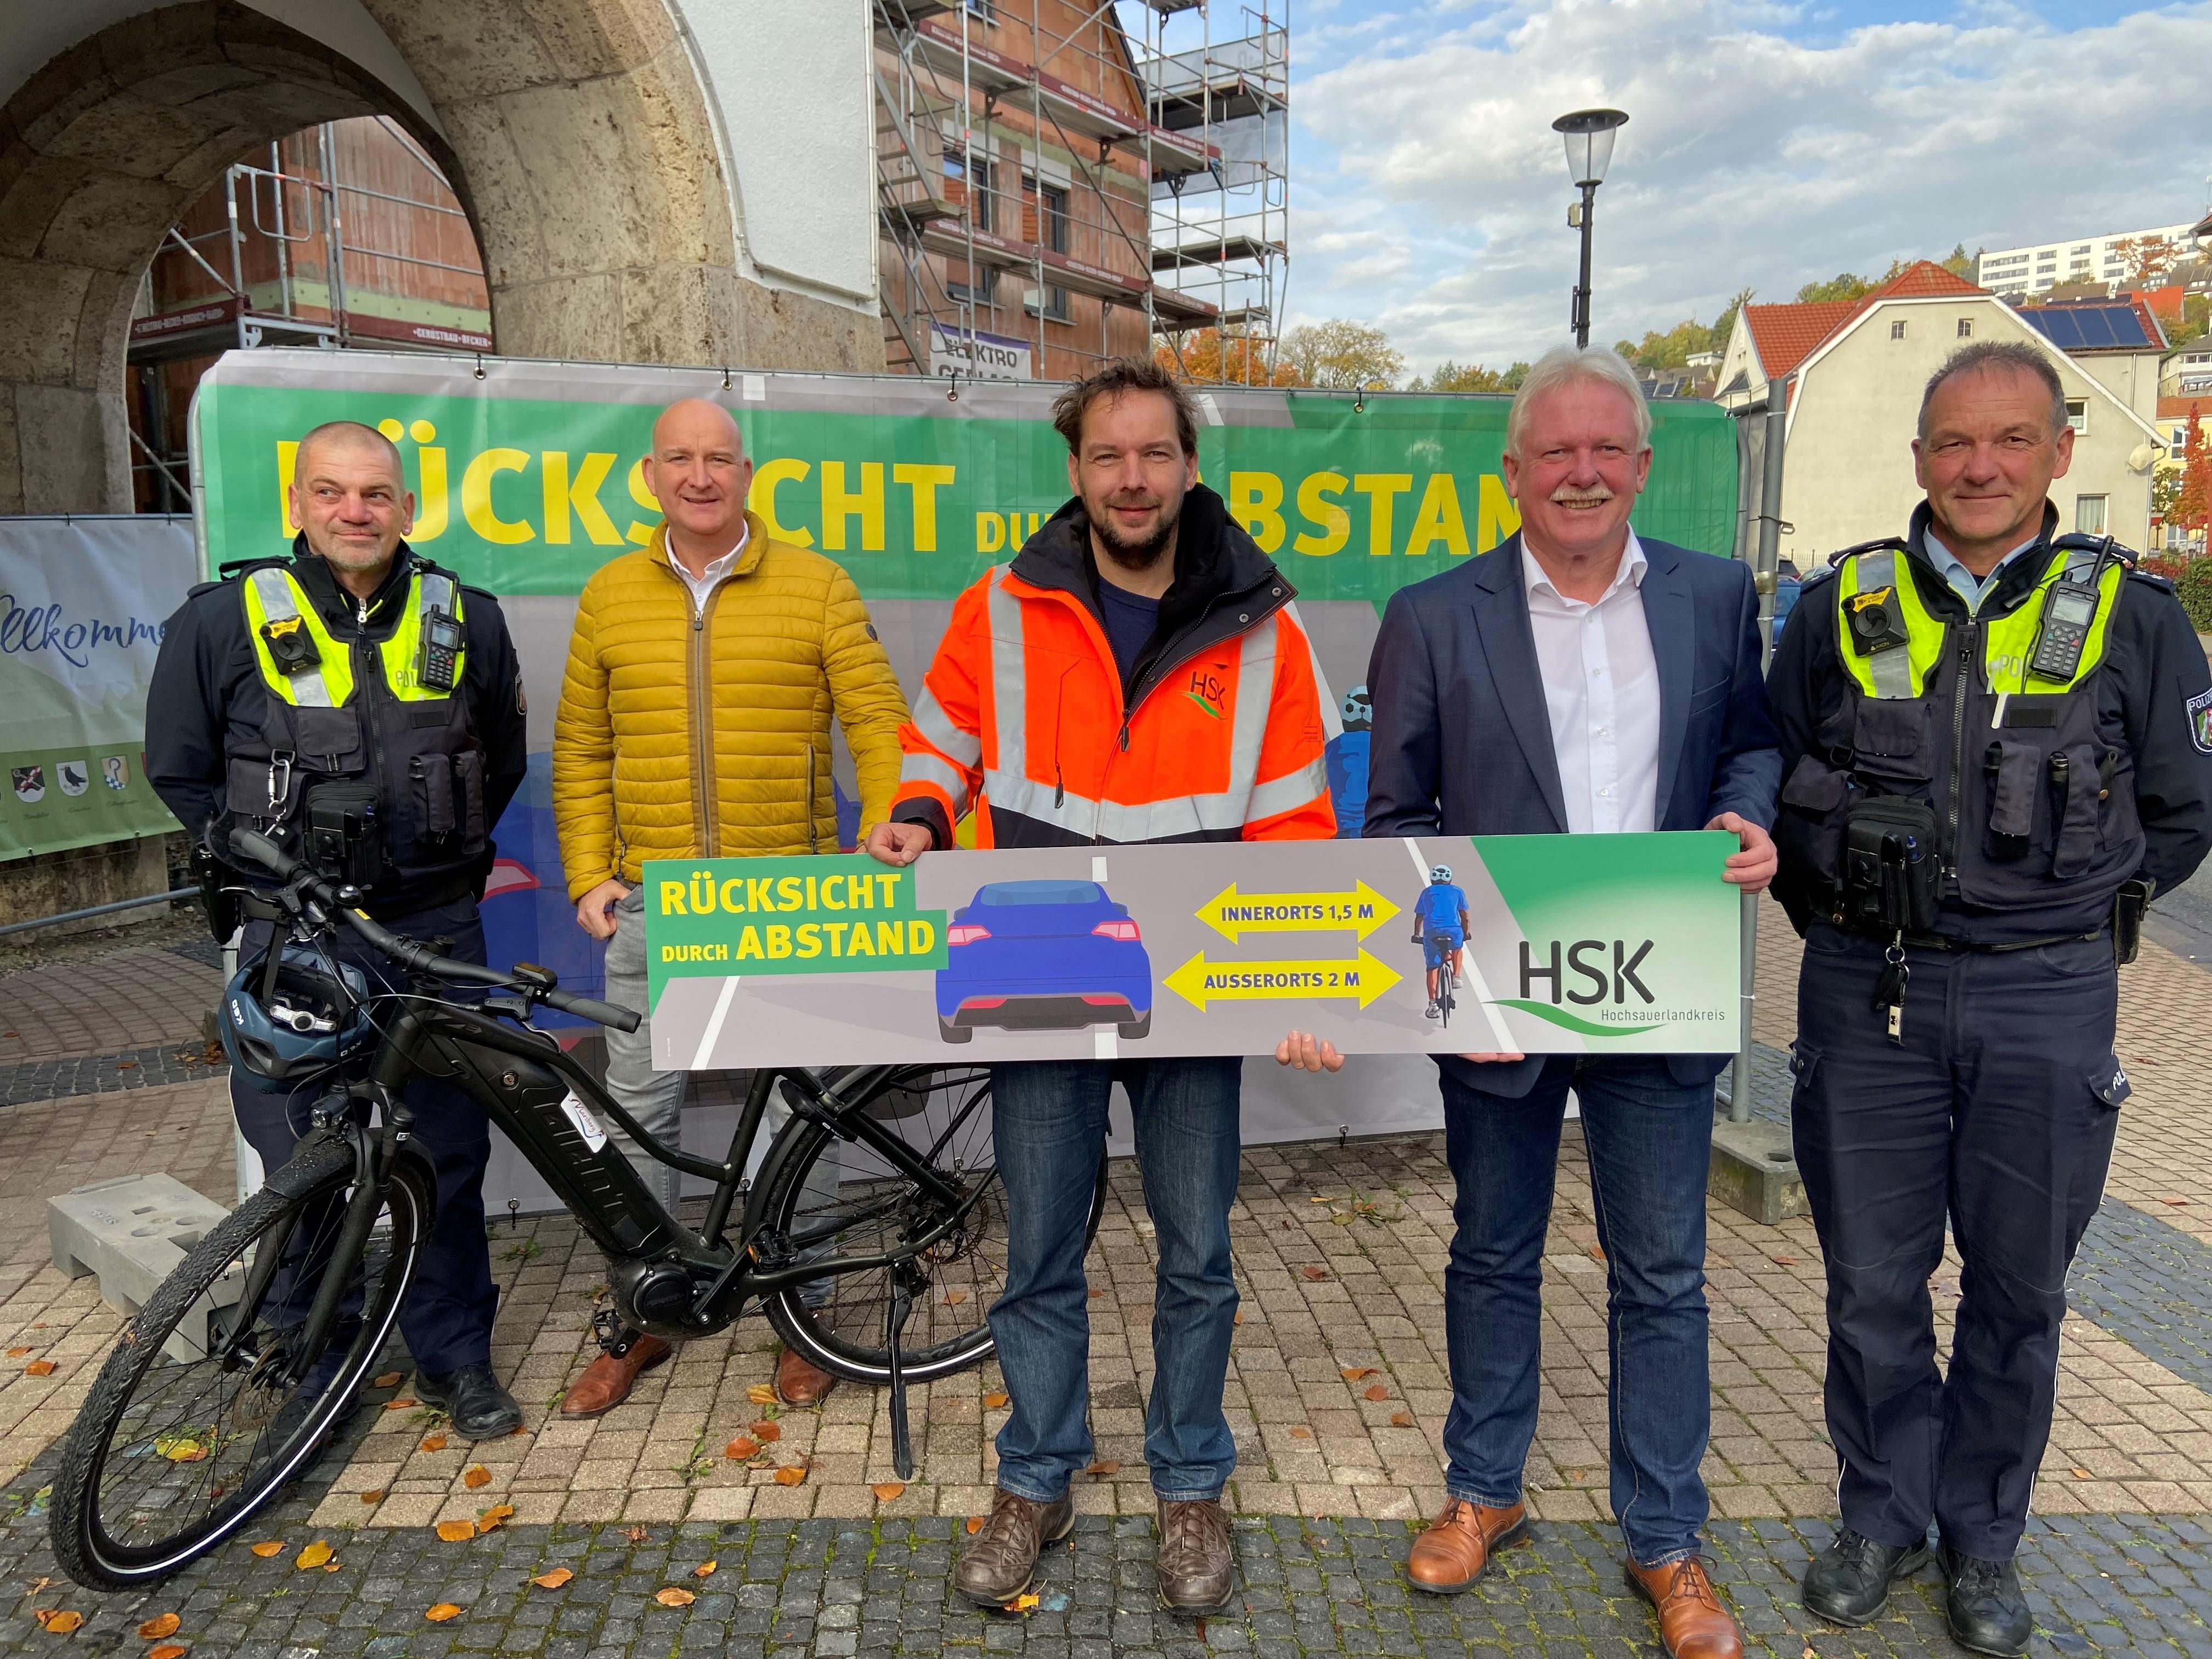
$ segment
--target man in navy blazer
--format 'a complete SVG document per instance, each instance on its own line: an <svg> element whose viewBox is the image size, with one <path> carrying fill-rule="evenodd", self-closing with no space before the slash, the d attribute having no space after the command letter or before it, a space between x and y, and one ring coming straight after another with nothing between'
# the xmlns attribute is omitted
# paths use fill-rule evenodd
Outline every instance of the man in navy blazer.
<svg viewBox="0 0 2212 1659"><path fill-rule="evenodd" d="M1393 596L1376 641L1368 677L1374 713L1365 836L1727 830L1741 838L1724 878L1754 894L1771 879L1779 741L1766 708L1753 586L1744 565L1635 536L1627 518L1651 466L1650 412L1630 368L1611 350L1559 349L1531 371L1509 415L1504 475L1522 513L1522 531L1494 550ZM1578 1096L1611 1297L1611 1499L1629 1552L1629 1582L1658 1607L1662 1642L1675 1659L1735 1659L1741 1638L1698 1559L1709 1501L1698 1471L1709 1431L1705 1206L1715 1079L1729 1056L1439 1056L1456 1226L1446 1279L1447 1338L1455 1399L1445 1426L1448 1506L1413 1544L1408 1574L1416 1589L1449 1594L1472 1585L1492 1553L1523 1531L1522 1470L1537 1425L1541 1265L1566 1094Z"/></svg>

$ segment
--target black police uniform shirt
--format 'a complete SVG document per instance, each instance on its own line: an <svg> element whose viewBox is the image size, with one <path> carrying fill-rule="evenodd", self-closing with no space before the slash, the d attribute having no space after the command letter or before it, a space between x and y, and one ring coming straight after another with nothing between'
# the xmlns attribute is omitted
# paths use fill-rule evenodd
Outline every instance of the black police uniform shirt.
<svg viewBox="0 0 2212 1659"><path fill-rule="evenodd" d="M2134 787L2146 846L2138 872L2162 893L2192 874L2212 846L2212 681L2205 654L2168 582L2136 572L2123 581L2095 682L2100 735L2124 745L2135 759ZM1807 582L1771 665L1767 690L1781 739L1784 778L1791 777L1801 757L1814 750L1821 719L1847 696L1847 672L1839 658L1833 571L1823 569ZM1947 897L1938 932L1980 944L2094 932L2110 920L2110 896L2075 895L2054 878L2048 907L2000 913L1980 910ZM1984 616L2013 610L2045 573L2048 557L2033 550L2009 562L1981 599ZM1922 555L1911 557L1923 604L1947 623L1967 619L1966 605ZM1810 909L1805 872L1785 857L1774 886L1802 927ZM2047 507L2039 545L2055 534L2056 513ZM1927 519L1924 503L1913 515L1916 530Z"/></svg>
<svg viewBox="0 0 2212 1659"><path fill-rule="evenodd" d="M268 695L253 651L237 580L198 586L167 623L149 689L145 758L148 781L185 829L197 839L218 811L227 750L249 748L261 738ZM483 750L486 827L495 826L527 773L526 722L518 661L496 599L481 589L466 586L463 607L465 634L463 684L474 732ZM335 638L349 642L360 634L358 604L300 538L288 567ZM450 894L453 877L410 884L380 883L371 896L371 910L384 915L403 915ZM380 635L392 620L388 607L405 601L410 551L403 543L392 569L367 603L373 631ZM495 854L488 844L473 882L478 892Z"/></svg>

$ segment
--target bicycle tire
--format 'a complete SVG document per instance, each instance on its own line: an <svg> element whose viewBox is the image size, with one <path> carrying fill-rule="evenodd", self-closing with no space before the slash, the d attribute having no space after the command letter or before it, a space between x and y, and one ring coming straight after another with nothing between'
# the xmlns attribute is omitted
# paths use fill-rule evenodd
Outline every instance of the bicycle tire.
<svg viewBox="0 0 2212 1659"><path fill-rule="evenodd" d="M1003 1201L988 1189L978 1195L974 1209L988 1218L925 1253L929 1288L915 1303L901 1350L902 1370L908 1382L925 1382L975 1366L988 1356L994 1346L985 1316L1004 1281ZM782 1340L816 1366L849 1381L880 1387L890 1381L889 1351L884 1341L891 1268L878 1268L830 1276L829 1300L819 1309L806 1306L804 1285L774 1292L765 1300L769 1319ZM780 1134L770 1155L775 1184L765 1196L764 1226L769 1237L788 1239L800 1223L809 1177L837 1137L824 1125L794 1118ZM915 1191L912 1182L896 1175L846 1184L865 1188L847 1207L857 1215L884 1205L889 1187ZM959 1105L988 1134L988 1076L975 1068L955 1075L978 1079ZM1086 1226L1085 1248L1097 1233L1107 1194L1106 1162L1102 1156ZM919 1073L932 1079L928 1095L945 1091L944 1072L918 1067L893 1079L882 1095L913 1089ZM941 1144L938 1165L963 1156ZM992 1190L999 1185L994 1158L984 1181ZM902 1126L927 1115L927 1106L901 1116ZM977 1180L971 1165L957 1172L959 1180ZM870 1255L884 1246L879 1242L852 1252ZM930 1139L943 1142L945 1126L939 1125ZM951 1334L932 1341L929 1334L949 1328ZM978 1261L996 1271L974 1272Z"/></svg>
<svg viewBox="0 0 2212 1659"><path fill-rule="evenodd" d="M229 1368L208 1358L179 1362L164 1348L200 1302L255 1247L275 1237L284 1249L304 1217L320 1231L331 1212L343 1218L356 1167L345 1142L312 1142L266 1186L210 1231L125 1325L65 1438L51 1500L49 1539L63 1572L87 1588L120 1591L156 1584L234 1534L309 1465L385 1348L434 1217L435 1181L415 1158L399 1158L386 1182L384 1212L391 1224L373 1233L362 1255L366 1288L342 1357L288 1425L283 1417L300 1389L280 1399L267 1387L250 1395L263 1364ZM119 1490L108 1503L111 1466L143 1465L157 1484L191 1465L208 1463L207 1480L232 1467L222 1453L251 1433L243 1466L208 1491L209 1513L166 1537L125 1541L115 1529L133 1523ZM167 1449L160 1422L130 1421L134 1403L149 1417L169 1410L147 1386L155 1377L161 1390L190 1386L199 1380L236 1390L240 1428L226 1437L220 1413L205 1429L204 1447L170 1427ZM272 1357L283 1334L258 1319L246 1342L266 1340L262 1361ZM154 1510L172 1506L155 1484ZM321 1248L319 1231L302 1245L311 1253ZM180 1458L173 1449L181 1443L199 1455ZM205 1417L186 1413L179 1421L197 1425Z"/></svg>

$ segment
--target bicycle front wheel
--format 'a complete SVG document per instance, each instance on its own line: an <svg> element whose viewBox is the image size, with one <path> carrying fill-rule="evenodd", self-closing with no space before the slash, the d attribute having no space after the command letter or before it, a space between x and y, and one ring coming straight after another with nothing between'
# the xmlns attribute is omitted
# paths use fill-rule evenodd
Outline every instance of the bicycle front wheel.
<svg viewBox="0 0 2212 1659"><path fill-rule="evenodd" d="M411 1158L399 1159L385 1185L368 1242L350 1262L334 1259L356 1171L350 1146L337 1139L312 1141L266 1186L210 1232L125 1327L66 1438L52 1497L50 1540L63 1571L85 1586L120 1591L160 1582L232 1535L313 1461L351 1402L389 1337L432 1222L436 1194L430 1174ZM349 1281L337 1323L316 1355L297 1352L318 1284L333 1272Z"/></svg>
<svg viewBox="0 0 2212 1659"><path fill-rule="evenodd" d="M1007 1232L1005 1198L993 1150L988 1069L979 1066L950 1070L915 1067L896 1074L863 1109L895 1130L960 1197L948 1204L864 1147L839 1139L825 1125L794 1119L780 1137L774 1184L765 1197L764 1249L787 1259L822 1261L824 1276L775 1293L766 1300L769 1317L781 1339L816 1366L850 1380L878 1386L889 1382L888 1321L896 1273L908 1269L912 1304L899 1345L902 1371L908 1382L925 1382L979 1364L993 1349L986 1314L1005 1285ZM1097 1233L1107 1191L1103 1158L1087 1222L1086 1243ZM887 1267L836 1272L836 1261L880 1255L903 1258ZM942 1233L918 1252L905 1250L908 1240Z"/></svg>

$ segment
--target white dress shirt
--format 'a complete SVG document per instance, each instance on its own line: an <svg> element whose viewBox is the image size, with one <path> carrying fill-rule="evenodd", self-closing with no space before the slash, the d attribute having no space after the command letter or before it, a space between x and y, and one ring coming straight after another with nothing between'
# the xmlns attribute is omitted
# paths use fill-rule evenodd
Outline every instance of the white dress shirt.
<svg viewBox="0 0 2212 1659"><path fill-rule="evenodd" d="M737 543L728 552L708 562L702 575L695 577L672 548L667 550L670 565L684 581L693 598L695 617L701 613L716 586L726 577L749 541L749 525L741 525L740 536Z"/></svg>
<svg viewBox="0 0 2212 1659"><path fill-rule="evenodd" d="M1661 714L1659 678L1640 592L1648 562L1632 530L1613 580L1595 604L1570 599L1559 592L1524 545L1521 556L1522 572L1570 832L1648 832L1656 829Z"/></svg>

